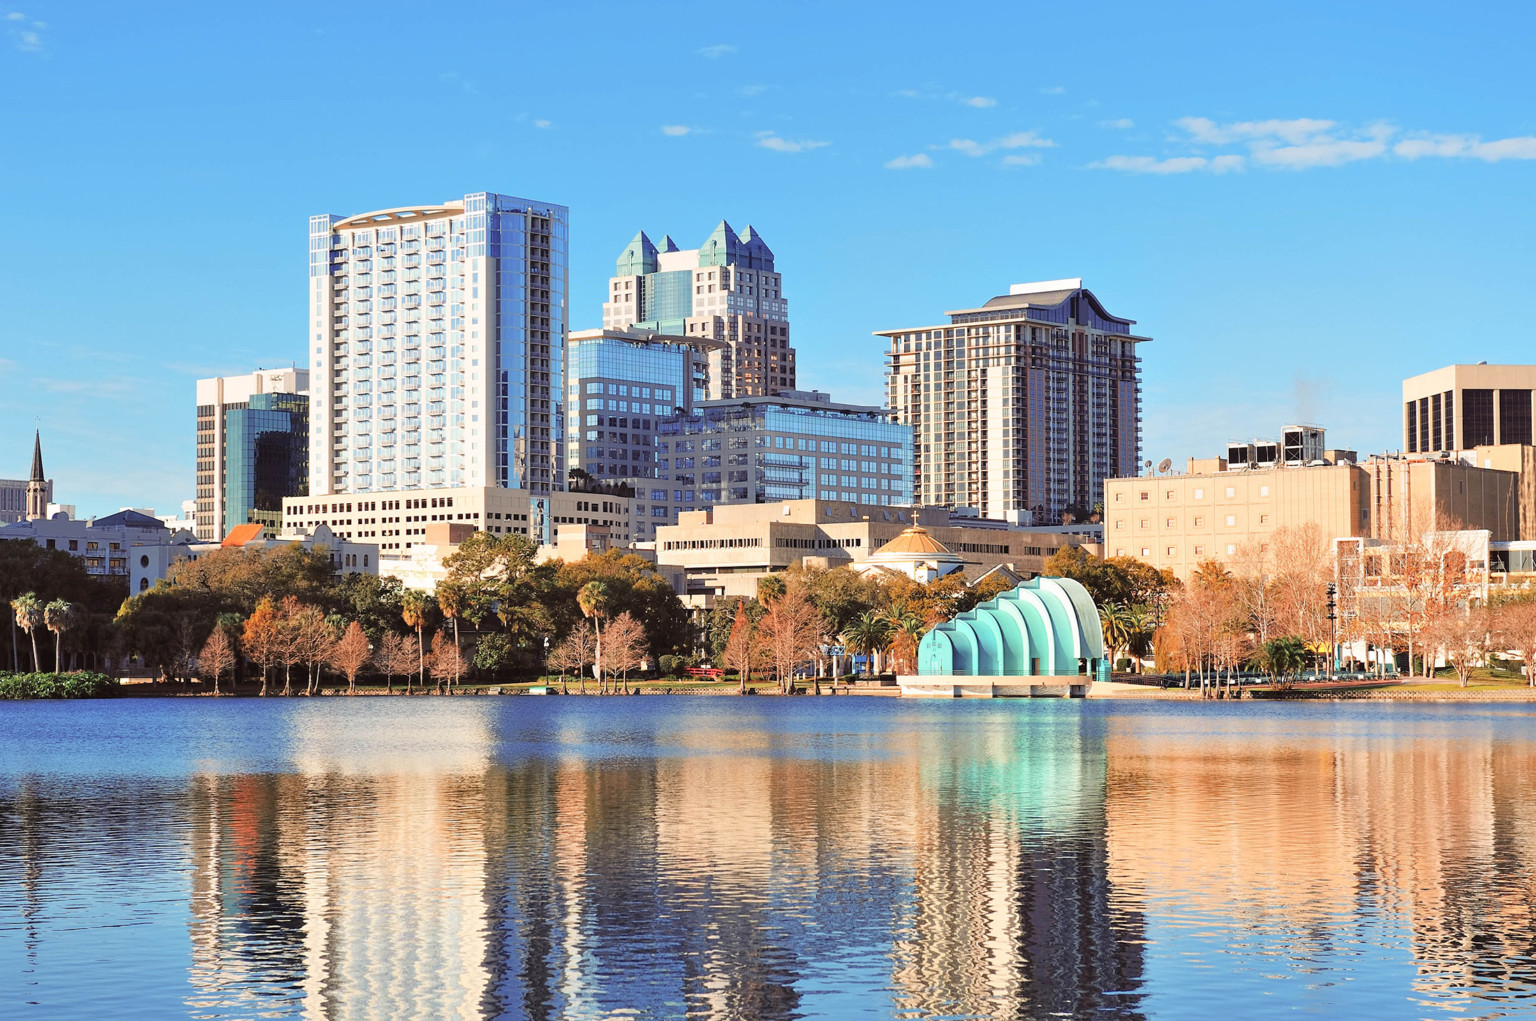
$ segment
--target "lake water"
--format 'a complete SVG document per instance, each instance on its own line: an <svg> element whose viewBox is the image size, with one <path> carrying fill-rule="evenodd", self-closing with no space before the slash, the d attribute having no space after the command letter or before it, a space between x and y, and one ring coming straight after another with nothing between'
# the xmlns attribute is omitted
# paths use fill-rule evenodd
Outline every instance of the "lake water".
<svg viewBox="0 0 1536 1021"><path fill-rule="evenodd" d="M1536 715L1524 705L1289 704L978 700L647 698L192 699L0 705L0 1016L27 1018L857 1018L1217 1017L1484 1018L1536 1015Z"/></svg>

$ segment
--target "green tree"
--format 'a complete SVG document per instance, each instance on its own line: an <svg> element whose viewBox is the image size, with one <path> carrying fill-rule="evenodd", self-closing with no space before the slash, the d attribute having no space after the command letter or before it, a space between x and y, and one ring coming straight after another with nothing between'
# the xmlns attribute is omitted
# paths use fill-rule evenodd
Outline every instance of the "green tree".
<svg viewBox="0 0 1536 1021"><path fill-rule="evenodd" d="M402 618L405 624L416 632L418 650L418 675L424 686L425 680L425 650L423 642L423 628L428 622L431 600L425 593L415 590L405 592L402 602ZM409 673L407 674L408 694L412 689Z"/></svg>
<svg viewBox="0 0 1536 1021"><path fill-rule="evenodd" d="M689 613L666 579L662 578L651 563L639 556L620 550L610 550L603 553L588 555L575 562L557 562L551 587L539 596L550 616L550 628L542 633L565 634L582 619L576 597L582 587L592 581L601 581L606 586L611 607L609 618L628 611L644 628L647 645L653 655L686 654L693 651L694 629Z"/></svg>
<svg viewBox="0 0 1536 1021"><path fill-rule="evenodd" d="M34 671L41 674L41 669L36 640L36 630L44 624L44 604L34 593L28 592L11 601L15 622L27 635L31 641Z"/></svg>
<svg viewBox="0 0 1536 1021"><path fill-rule="evenodd" d="M578 593L577 602L583 616L591 620L594 628L596 676L600 694L603 690L602 621L612 610L612 602L607 583L602 581L592 581L585 584Z"/></svg>
<svg viewBox="0 0 1536 1021"><path fill-rule="evenodd" d="M64 632L71 630L77 625L79 617L78 609L71 603L63 599L54 599L44 606L44 622L46 627L55 634L55 676L62 671L62 639Z"/></svg>
<svg viewBox="0 0 1536 1021"><path fill-rule="evenodd" d="M872 610L858 616L843 632L843 640L854 652L866 655L866 676L875 673L875 661L889 644L893 629L890 620L881 613Z"/></svg>

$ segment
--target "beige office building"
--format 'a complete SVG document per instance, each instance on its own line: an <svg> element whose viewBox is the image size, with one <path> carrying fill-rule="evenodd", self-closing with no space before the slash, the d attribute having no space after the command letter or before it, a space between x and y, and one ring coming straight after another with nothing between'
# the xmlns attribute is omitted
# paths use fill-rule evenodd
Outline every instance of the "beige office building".
<svg viewBox="0 0 1536 1021"><path fill-rule="evenodd" d="M1532 443L1532 396L1536 389L1536 365L1450 365L1403 381L1403 405L1404 451L1415 453L1465 450L1485 446Z"/></svg>
<svg viewBox="0 0 1536 1021"><path fill-rule="evenodd" d="M1226 459L1189 460L1187 473L1112 479L1105 484L1105 549L1109 556L1131 556L1187 579L1203 559L1227 563L1248 543L1265 544L1278 528L1316 524L1328 540L1352 537L1394 538L1454 526L1488 530L1494 540L1518 539L1518 475L1459 461L1373 457L1361 465L1342 460L1336 463L1256 469L1229 469Z"/></svg>
<svg viewBox="0 0 1536 1021"><path fill-rule="evenodd" d="M965 560L965 575L973 580L1002 564L1024 577L1040 574L1045 559L1062 546L1083 545L1100 554L1101 550L1080 535L1013 528L1000 521L973 519L958 525L945 508L882 507L850 502L795 500L775 504L717 505L713 509L681 513L678 525L658 527L655 548L657 563L684 568L687 595L755 596L758 580L805 560L831 567L858 564L914 525L923 526L932 538Z"/></svg>
<svg viewBox="0 0 1536 1021"><path fill-rule="evenodd" d="M338 495L293 498L284 501L284 521L304 530L324 523L343 539L376 543L383 556L402 556L418 544L441 541L428 539L428 525L440 523L464 523L496 535L523 534L542 544L558 543L561 525L602 525L621 535L630 535L630 499L609 494L559 491L542 495L523 490L473 486L406 490L378 494Z"/></svg>

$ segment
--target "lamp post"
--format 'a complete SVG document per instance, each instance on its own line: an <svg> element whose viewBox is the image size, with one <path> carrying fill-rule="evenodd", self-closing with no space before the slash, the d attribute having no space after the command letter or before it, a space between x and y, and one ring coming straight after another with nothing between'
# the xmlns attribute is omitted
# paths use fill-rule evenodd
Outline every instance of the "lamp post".
<svg viewBox="0 0 1536 1021"><path fill-rule="evenodd" d="M541 681L547 681L548 673L548 661L550 646L550 637L546 635L542 638L543 658L543 667Z"/></svg>
<svg viewBox="0 0 1536 1021"><path fill-rule="evenodd" d="M1331 582L1326 585L1328 618L1330 625L1330 645L1329 680L1335 679L1336 655L1336 584Z"/></svg>

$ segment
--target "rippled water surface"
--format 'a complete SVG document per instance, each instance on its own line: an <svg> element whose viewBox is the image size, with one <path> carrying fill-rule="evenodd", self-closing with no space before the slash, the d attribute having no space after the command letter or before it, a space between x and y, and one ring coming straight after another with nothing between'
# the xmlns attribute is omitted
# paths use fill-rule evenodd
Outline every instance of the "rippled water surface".
<svg viewBox="0 0 1536 1021"><path fill-rule="evenodd" d="M797 1018L1278 1017L1486 1018L1536 1015L1536 717L1524 706L1289 705L684 698L153 700L0 705L0 1016L48 1018Z"/></svg>

